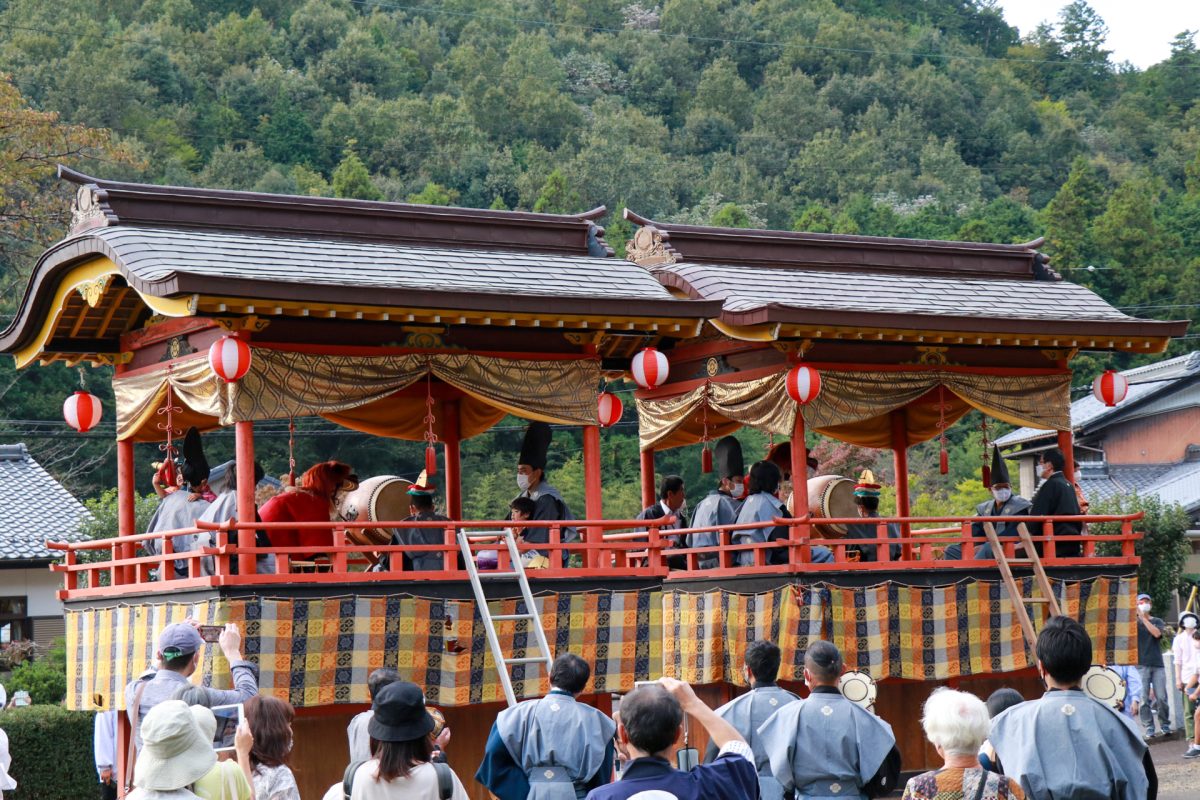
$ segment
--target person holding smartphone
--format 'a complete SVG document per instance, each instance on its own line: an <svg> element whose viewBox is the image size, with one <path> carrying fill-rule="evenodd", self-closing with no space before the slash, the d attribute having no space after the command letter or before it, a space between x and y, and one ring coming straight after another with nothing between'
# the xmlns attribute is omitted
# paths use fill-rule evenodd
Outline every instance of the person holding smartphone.
<svg viewBox="0 0 1200 800"><path fill-rule="evenodd" d="M140 721L153 707L176 696L179 691L190 685L189 677L197 670L205 641L200 632L201 627L197 621L190 619L169 625L159 634L157 654L161 666L149 680L136 680L127 685L125 698L136 748L141 748ZM210 706L243 703L258 694L257 670L252 663L243 659L241 652L241 635L237 625L229 623L219 634L217 643L229 663L234 688L227 690L205 688Z"/></svg>

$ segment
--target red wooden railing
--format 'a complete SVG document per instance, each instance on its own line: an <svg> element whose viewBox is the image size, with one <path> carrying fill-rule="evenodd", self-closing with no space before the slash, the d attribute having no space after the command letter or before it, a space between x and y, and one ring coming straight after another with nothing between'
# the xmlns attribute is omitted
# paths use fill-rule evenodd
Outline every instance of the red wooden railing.
<svg viewBox="0 0 1200 800"><path fill-rule="evenodd" d="M193 528L72 543L50 542L47 547L65 552L63 562L50 568L64 574L63 600L232 586L275 586L280 584L466 581L466 571L459 568L458 529L475 531L533 527L549 529L549 543L519 545L519 550L549 553L550 567L529 571L530 579L639 578L673 581L784 573L809 574L851 570L890 572L931 569L940 571L994 569L996 561L975 559L975 549L985 541L971 536L972 522L1013 522L1011 517L943 517L820 519L816 523L875 524L876 539L812 537L812 518L777 519L768 525L789 526L789 539L756 543L732 543L735 531L766 528L763 523L684 529L664 529L673 520L573 520L568 523L477 521L200 524ZM1143 535L1132 530L1139 514L1023 518L1046 553L1041 557L1046 566L1087 566L1136 565L1135 543ZM231 544L229 531L249 531L299 528L331 531L331 543L320 566L310 568L292 562L307 563L314 546L261 548ZM346 532L362 528L440 528L445 541L429 545L364 545L350 543ZM1120 524L1120 533L1104 535L1055 536L1051 527L1055 520ZM444 556L441 570L405 571L396 567L403 553L439 552ZM275 571L265 574L233 574L238 554L275 555ZM712 547L671 549L667 535L716 532L720 543ZM214 537L215 544L175 553L175 539L199 535ZM887 538L888 523L900 523L906 530L915 525L954 524L931 529L915 530L899 539ZM507 571L508 553L504 548L474 539L471 550L498 550L498 571ZM1080 557L1058 558L1053 542L1081 541ZM858 562L853 547L876 545L877 561ZM812 547L824 546L834 554L831 563L812 563ZM957 542L962 548L962 560L940 559L943 548ZM578 530L583 541L562 543L562 528L568 524ZM768 552L786 548L787 563L767 564ZM382 554L388 554L392 569L369 571ZM699 556L716 554L717 567L699 568ZM161 552L128 556L153 540ZM737 553L753 553L753 565L735 566ZM668 557L683 556L684 568L668 569ZM1099 545L1116 542L1117 554L1099 554ZM186 564L186 577L175 576L174 562ZM901 545L901 559L892 560L889 545ZM564 566L564 555L579 554L575 566ZM1009 556L1017 540L1004 540Z"/></svg>

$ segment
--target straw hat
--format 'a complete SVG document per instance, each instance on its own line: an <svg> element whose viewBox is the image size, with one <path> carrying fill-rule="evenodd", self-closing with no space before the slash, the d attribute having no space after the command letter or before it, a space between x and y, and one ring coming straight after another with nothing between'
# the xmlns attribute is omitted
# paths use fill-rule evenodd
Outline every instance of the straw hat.
<svg viewBox="0 0 1200 800"><path fill-rule="evenodd" d="M192 712L184 702L173 699L154 706L141 721L143 745L138 755L134 771L134 784L141 789L172 791L190 786L210 771L217 759L210 739L206 739Z"/></svg>

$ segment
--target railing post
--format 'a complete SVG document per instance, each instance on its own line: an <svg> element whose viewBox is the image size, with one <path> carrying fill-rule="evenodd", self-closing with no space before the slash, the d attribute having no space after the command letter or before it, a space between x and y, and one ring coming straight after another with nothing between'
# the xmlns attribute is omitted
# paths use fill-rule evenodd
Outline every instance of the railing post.
<svg viewBox="0 0 1200 800"><path fill-rule="evenodd" d="M654 574L662 569L663 562L660 548L661 542L659 527L653 526L649 528L649 540L647 554L647 565Z"/></svg>
<svg viewBox="0 0 1200 800"><path fill-rule="evenodd" d="M443 544L451 549L446 550L443 554L443 569L448 572L452 572L457 571L457 560L456 556L457 548L457 540L456 527L449 526L444 529L444 539ZM497 569L501 568L499 561L499 556L501 548L497 548L498 560ZM400 556L400 553L393 553L392 556ZM389 555L389 563L393 560ZM475 553L471 552L472 558Z"/></svg>
<svg viewBox="0 0 1200 800"><path fill-rule="evenodd" d="M117 440L118 530L118 536L131 536L136 534L136 502L137 490L135 480L134 444L132 439ZM110 579L111 586L132 583L138 569L134 566L121 566L113 569ZM113 558L132 558L136 553L137 545L133 543L124 543L113 548Z"/></svg>
<svg viewBox="0 0 1200 800"><path fill-rule="evenodd" d="M879 562L889 562L892 560L890 550L891 545L887 529L887 523L876 523L876 539L883 539L886 543L876 545L876 560ZM909 548L908 559L911 560L911 543L909 543Z"/></svg>
<svg viewBox="0 0 1200 800"><path fill-rule="evenodd" d="M569 554L562 549L561 534L561 527L556 525L550 528L549 533L549 543L550 563L549 567L557 569L569 566Z"/></svg>
<svg viewBox="0 0 1200 800"><path fill-rule="evenodd" d="M68 548L65 553L64 562L66 569L64 576L64 584L67 591L71 591L78 588L78 573L70 569L77 564L76 550ZM97 577L99 573L95 571L88 571L88 577L89 588L96 588L91 584L98 583Z"/></svg>
<svg viewBox="0 0 1200 800"><path fill-rule="evenodd" d="M337 549L346 546L346 538L345 529L340 527L335 527L332 532L333 545L335 549L333 553L332 564L332 570L335 574L344 575L347 570L347 553L343 550Z"/></svg>
<svg viewBox="0 0 1200 800"><path fill-rule="evenodd" d="M1133 537L1134 531L1133 532L1132 520L1127 520L1122 521L1121 532L1123 537L1122 542L1122 555L1126 557L1134 557L1136 554L1136 542Z"/></svg>
<svg viewBox="0 0 1200 800"><path fill-rule="evenodd" d="M1042 521L1042 535L1048 538L1043 545L1043 553L1042 560L1052 562L1057 560L1057 556L1056 549L1053 537L1053 522L1049 519Z"/></svg>
<svg viewBox="0 0 1200 800"><path fill-rule="evenodd" d="M972 532L972 526L970 522L962 521L960 528L960 536L962 537L960 545L961 555L962 560L975 560L975 547Z"/></svg>

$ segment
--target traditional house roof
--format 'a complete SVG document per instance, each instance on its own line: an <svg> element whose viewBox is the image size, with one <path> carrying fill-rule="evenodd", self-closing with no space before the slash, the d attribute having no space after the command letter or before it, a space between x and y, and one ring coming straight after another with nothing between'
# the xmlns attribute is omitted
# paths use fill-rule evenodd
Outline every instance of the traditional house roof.
<svg viewBox="0 0 1200 800"><path fill-rule="evenodd" d="M1073 402L1071 408L1072 426L1078 440L1118 422L1155 413L1161 413L1190 405L1200 405L1200 350L1185 355L1121 372L1129 383L1128 392L1124 401L1115 407L1107 407L1090 392ZM1052 439L1057 433L1053 431L1022 427L997 438L996 445L1006 449L1022 445L1028 447L1044 439Z"/></svg>
<svg viewBox="0 0 1200 800"><path fill-rule="evenodd" d="M1136 494L1140 496L1157 496L1166 504L1178 503L1190 515L1200 510L1200 460L1173 464L1139 465L1116 465L1112 464L1094 467L1084 463L1081 468L1080 486L1087 498L1094 503L1115 497Z"/></svg>
<svg viewBox="0 0 1200 800"><path fill-rule="evenodd" d="M78 530L82 521L91 517L90 512L65 488L34 460L24 444L0 445L0 561L47 561L56 559L61 555L44 547L46 541L76 541L82 537Z"/></svg>
<svg viewBox="0 0 1200 800"><path fill-rule="evenodd" d="M906 340L936 343L1103 349L1162 352L1170 337L1183 334L1189 323L1136 319L1117 310L1087 288L1062 281L1039 251L1040 239L1017 245L952 242L691 226L653 221L626 209L625 217L643 226L631 244L630 257L653 270L661 282L695 300L721 300L720 322L746 337Z"/></svg>

